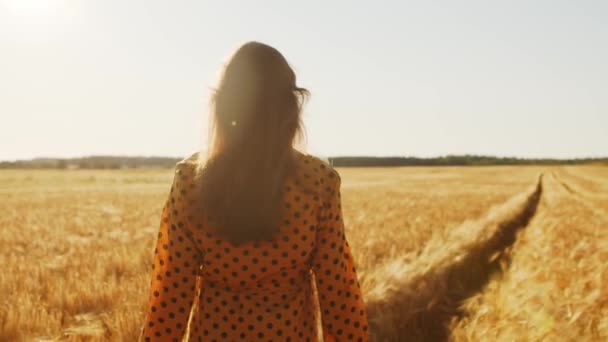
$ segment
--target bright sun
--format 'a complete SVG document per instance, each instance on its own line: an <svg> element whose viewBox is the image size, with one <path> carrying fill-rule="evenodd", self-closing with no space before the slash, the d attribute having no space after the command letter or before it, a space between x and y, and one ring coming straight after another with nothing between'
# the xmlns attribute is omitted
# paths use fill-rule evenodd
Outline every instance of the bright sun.
<svg viewBox="0 0 608 342"><path fill-rule="evenodd" d="M0 0L0 4L16 15L41 15L49 12L54 10L58 5L62 5L66 0Z"/></svg>
<svg viewBox="0 0 608 342"><path fill-rule="evenodd" d="M7 32L16 40L32 43L48 41L72 30L74 25L77 21L78 7L79 2L75 0L0 0L0 20L2 20L2 26L8 28Z"/></svg>

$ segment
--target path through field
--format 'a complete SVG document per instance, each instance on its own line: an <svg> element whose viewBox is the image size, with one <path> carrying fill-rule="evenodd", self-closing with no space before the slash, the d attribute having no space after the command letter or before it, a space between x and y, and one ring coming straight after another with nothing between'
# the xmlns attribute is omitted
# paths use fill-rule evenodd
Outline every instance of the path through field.
<svg viewBox="0 0 608 342"><path fill-rule="evenodd" d="M604 208L607 192L581 191L574 184L575 180L560 169L542 180L542 195L537 209L527 225L522 230L514 247L495 251L499 257L491 258L501 266L498 272L488 264L487 272L492 272L481 278L493 277L486 288L466 299L462 312L453 317L449 328L451 340L473 341L485 340L506 341L520 340L545 341L571 341L582 340L603 341L608 338L608 265L608 217ZM466 270L455 278L460 279L472 272ZM431 335L427 333L419 338L426 341ZM407 340L406 334L402 334L398 340ZM593 189L597 191L600 184L596 184Z"/></svg>
<svg viewBox="0 0 608 342"><path fill-rule="evenodd" d="M536 183L528 190L489 210L487 214L477 221L467 222L452 231L442 240L433 241L437 246L433 248L428 248L411 264L398 259L380 268L371 278L372 286L364 282L374 339L379 341L416 340L443 340L449 336L448 325L450 319L459 314L460 303L482 289L499 264L500 256L514 241L517 232L526 226L535 213L543 191L542 174Z"/></svg>
<svg viewBox="0 0 608 342"><path fill-rule="evenodd" d="M487 339L501 341L518 340L524 338L535 341L543 340L560 341L603 341L608 339L608 270L608 218L596 199L604 196L594 192L584 195L575 190L576 186L570 176L560 170L545 178L545 188L537 214L523 232L504 262L504 273L493 280L483 292L472 298L465 305L466 315L452 323L452 337L456 340L473 340Z"/></svg>
<svg viewBox="0 0 608 342"><path fill-rule="evenodd" d="M497 340L503 341L524 340L572 341L581 339L602 341L608 339L608 266L608 217L605 210L607 201L606 183L586 180L587 189L579 188L576 182L585 182L583 178L558 169L550 172L548 176L540 176L535 188L517 195L502 205L491 209L477 222L459 227L476 233L465 235L461 243L455 245L453 235L444 240L447 249L435 249L410 263L397 259L381 268L371 278L383 282L375 282L366 290L374 339L378 341Z"/></svg>

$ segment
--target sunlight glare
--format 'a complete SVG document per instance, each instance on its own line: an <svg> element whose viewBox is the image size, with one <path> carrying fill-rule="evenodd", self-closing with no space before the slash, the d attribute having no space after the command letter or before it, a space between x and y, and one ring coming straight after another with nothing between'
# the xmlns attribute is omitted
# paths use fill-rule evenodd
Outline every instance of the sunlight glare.
<svg viewBox="0 0 608 342"><path fill-rule="evenodd" d="M65 0L2 0L0 3L2 7L4 7L9 10L12 14L17 15L23 16L34 15L43 15L47 13L56 9L59 5L63 5L65 2Z"/></svg>
<svg viewBox="0 0 608 342"><path fill-rule="evenodd" d="M74 26L80 22L79 10L81 6L79 2L70 0L0 0L0 37L3 36L13 41L21 43L34 44L49 42L70 32L74 32Z"/></svg>

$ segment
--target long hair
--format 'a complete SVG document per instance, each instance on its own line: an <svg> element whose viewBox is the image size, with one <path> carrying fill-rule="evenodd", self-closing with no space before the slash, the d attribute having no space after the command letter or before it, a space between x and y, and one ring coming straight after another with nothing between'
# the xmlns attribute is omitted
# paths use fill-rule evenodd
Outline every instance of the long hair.
<svg viewBox="0 0 608 342"><path fill-rule="evenodd" d="M295 163L293 146L302 135L301 109L309 94L307 90L297 86L295 74L282 54L273 47L257 42L247 42L236 51L225 66L219 84L212 95L211 104L211 130L208 154L199 174L201 187L201 207L219 235L236 245L249 241L270 239L279 228L283 187L286 178L294 172Z"/></svg>

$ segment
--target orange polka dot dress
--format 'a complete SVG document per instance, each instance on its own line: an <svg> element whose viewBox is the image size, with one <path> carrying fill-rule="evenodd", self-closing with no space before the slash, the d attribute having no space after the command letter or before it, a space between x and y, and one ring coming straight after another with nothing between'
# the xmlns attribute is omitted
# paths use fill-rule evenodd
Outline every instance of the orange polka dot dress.
<svg viewBox="0 0 608 342"><path fill-rule="evenodd" d="M188 341L318 341L321 333L325 341L369 341L368 322L352 255L345 235L340 196L340 176L333 168L318 158L297 152L297 165L295 175L286 180L283 193L284 203L280 229L272 239L235 246L215 233L208 216L197 209L196 154L178 163L170 193L163 208L161 222L153 257L152 276L146 316L141 335L143 341L181 341L185 335ZM323 332L318 332L317 317L320 311Z"/></svg>

